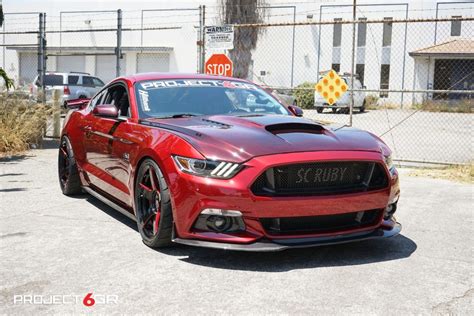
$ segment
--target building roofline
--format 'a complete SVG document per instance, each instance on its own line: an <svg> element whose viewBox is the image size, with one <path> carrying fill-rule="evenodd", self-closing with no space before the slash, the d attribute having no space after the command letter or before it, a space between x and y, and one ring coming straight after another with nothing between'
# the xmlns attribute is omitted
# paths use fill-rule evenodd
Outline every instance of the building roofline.
<svg viewBox="0 0 474 316"><path fill-rule="evenodd" d="M94 52L101 53L108 53L115 54L116 47L110 46L98 46L94 47L80 46L65 46L61 47L57 46L47 46L47 52L58 53L73 53L77 52L79 53L84 52L89 54ZM151 47L125 46L121 48L122 52L169 52L173 51L173 47ZM18 52L35 52L39 49L37 47L27 46L7 46L7 49L11 50L15 50Z"/></svg>

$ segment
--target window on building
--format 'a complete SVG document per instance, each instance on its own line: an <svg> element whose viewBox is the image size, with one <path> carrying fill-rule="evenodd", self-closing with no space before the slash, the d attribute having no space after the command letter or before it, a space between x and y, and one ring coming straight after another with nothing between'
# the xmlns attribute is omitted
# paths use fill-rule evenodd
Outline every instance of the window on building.
<svg viewBox="0 0 474 316"><path fill-rule="evenodd" d="M356 64L356 73L358 76L359 81L361 82L362 86L364 86L364 78L365 64Z"/></svg>
<svg viewBox="0 0 474 316"><path fill-rule="evenodd" d="M392 38L392 21L391 23L392 18L390 17L385 17L384 20L386 21L388 21L383 23L383 47L391 46Z"/></svg>
<svg viewBox="0 0 474 316"><path fill-rule="evenodd" d="M359 20L358 27L357 47L365 47L366 45L366 36L367 24L365 21L368 19L364 18L359 18Z"/></svg>
<svg viewBox="0 0 474 316"><path fill-rule="evenodd" d="M333 26L333 47L339 47L341 46L342 28L342 24L336 24L336 22ZM335 17L334 22L342 21L342 19L340 18L336 18Z"/></svg>
<svg viewBox="0 0 474 316"><path fill-rule="evenodd" d="M451 36L460 36L461 34L461 21L459 20L454 20L452 21L451 22ZM462 16L452 16L452 18L462 18Z"/></svg>
<svg viewBox="0 0 474 316"><path fill-rule="evenodd" d="M380 89L389 89L390 66L389 64L383 64L382 66L381 64L380 83ZM384 92L380 92L380 97L384 98L388 97L388 92L382 91Z"/></svg>
<svg viewBox="0 0 474 316"><path fill-rule="evenodd" d="M340 64L332 64L331 66L331 70L332 68L335 72L339 73L340 71Z"/></svg>

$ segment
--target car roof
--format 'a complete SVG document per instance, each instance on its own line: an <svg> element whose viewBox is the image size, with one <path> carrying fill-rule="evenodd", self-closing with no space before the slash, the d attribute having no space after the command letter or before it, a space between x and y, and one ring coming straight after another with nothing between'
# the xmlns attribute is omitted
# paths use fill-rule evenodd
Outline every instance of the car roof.
<svg viewBox="0 0 474 316"><path fill-rule="evenodd" d="M189 73L169 73L153 72L148 73L141 73L128 76L120 77L113 81L120 80L128 80L133 83L143 81L152 80L189 79L212 80L230 80L244 82L250 82L243 79L229 77L210 75L205 74Z"/></svg>

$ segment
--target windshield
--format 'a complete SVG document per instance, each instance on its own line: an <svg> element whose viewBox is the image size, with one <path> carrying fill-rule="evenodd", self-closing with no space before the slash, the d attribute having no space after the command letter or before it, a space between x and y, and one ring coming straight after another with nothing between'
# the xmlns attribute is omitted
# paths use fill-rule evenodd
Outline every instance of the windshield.
<svg viewBox="0 0 474 316"><path fill-rule="evenodd" d="M225 80L210 80L185 79L181 80L157 80L140 82L136 84L136 92L138 103L139 114L141 118L152 117L166 118L184 116L202 115L263 114L273 114L290 115L289 111L275 99L263 90L253 84L241 82Z"/></svg>

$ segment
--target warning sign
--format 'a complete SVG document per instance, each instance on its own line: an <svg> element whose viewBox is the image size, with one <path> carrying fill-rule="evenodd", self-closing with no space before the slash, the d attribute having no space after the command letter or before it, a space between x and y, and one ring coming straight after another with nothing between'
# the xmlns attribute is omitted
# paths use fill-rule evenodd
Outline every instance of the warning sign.
<svg viewBox="0 0 474 316"><path fill-rule="evenodd" d="M231 25L227 25L223 26L205 26L205 48L208 50L228 50L233 49L234 33L234 27Z"/></svg>
<svg viewBox="0 0 474 316"><path fill-rule="evenodd" d="M347 90L348 88L347 84L344 81L334 70L332 70L314 86L315 88L320 95L327 101L330 106L337 102Z"/></svg>

